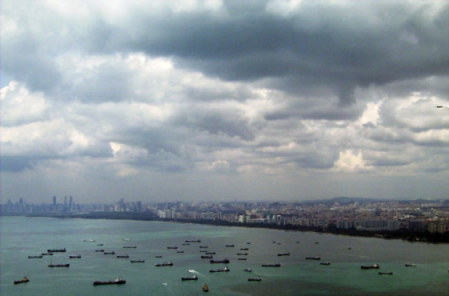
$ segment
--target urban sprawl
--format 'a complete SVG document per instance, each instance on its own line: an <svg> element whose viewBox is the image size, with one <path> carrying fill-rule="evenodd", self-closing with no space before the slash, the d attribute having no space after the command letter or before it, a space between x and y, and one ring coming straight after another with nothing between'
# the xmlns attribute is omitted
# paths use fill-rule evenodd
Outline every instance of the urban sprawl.
<svg viewBox="0 0 449 296"><path fill-rule="evenodd" d="M269 226L281 228L304 230L318 230L334 232L356 231L361 232L394 232L403 231L417 233L449 233L449 200L371 200L359 198L337 198L319 201L293 202L220 202L207 201L201 202L170 202L144 203L140 201L128 202L123 199L113 204L76 204L72 196L60 198L53 196L51 203L35 204L30 204L21 199L15 202L9 200L4 204L0 205L0 214L5 215L17 215L95 218L93 217L142 219L149 220L165 220L185 222L253 226Z"/></svg>

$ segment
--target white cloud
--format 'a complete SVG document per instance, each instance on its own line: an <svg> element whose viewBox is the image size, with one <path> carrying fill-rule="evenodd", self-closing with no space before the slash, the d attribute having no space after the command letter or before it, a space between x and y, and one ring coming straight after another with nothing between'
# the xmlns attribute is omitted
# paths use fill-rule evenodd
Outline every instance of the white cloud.
<svg viewBox="0 0 449 296"><path fill-rule="evenodd" d="M368 169L363 158L361 151L355 152L350 150L340 151L338 160L334 163L334 168L336 171L345 172L356 172L363 171Z"/></svg>

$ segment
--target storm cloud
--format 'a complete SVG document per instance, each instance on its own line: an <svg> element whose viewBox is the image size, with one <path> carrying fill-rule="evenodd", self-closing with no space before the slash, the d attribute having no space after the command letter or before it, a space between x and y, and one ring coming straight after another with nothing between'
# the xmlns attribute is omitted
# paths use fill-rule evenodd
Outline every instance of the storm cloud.
<svg viewBox="0 0 449 296"><path fill-rule="evenodd" d="M375 196L377 187L387 184L390 177L401 181L401 186L388 186L382 197L427 197L448 198L442 194L449 171L449 112L434 107L449 102L449 3L445 1L304 1L296 0L244 1L26 1L2 1L1 52L1 146L2 196L9 198L26 197L38 200L57 194L80 193L80 199L87 200L100 195L106 200L118 199L128 189L130 197L137 199L298 199L344 195ZM36 179L33 185L20 187L20 180ZM95 184L111 184L111 188L101 189ZM48 185L54 177L58 184Z"/></svg>

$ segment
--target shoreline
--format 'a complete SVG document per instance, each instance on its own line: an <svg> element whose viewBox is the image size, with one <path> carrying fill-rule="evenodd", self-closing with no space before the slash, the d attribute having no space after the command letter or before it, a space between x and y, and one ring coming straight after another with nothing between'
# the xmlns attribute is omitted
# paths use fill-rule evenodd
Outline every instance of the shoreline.
<svg viewBox="0 0 449 296"><path fill-rule="evenodd" d="M186 219L161 219L157 217L152 213L118 212L91 212L82 214L66 214L62 213L15 215L0 215L1 216L14 216L37 217L59 218L61 219L70 218L93 219L125 220L146 221L172 222L181 223L200 224L218 226L227 226L253 228L259 228L283 230L288 231L311 232L361 237L370 237L386 239L398 239L405 240L409 242L417 242L438 244L443 243L449 243L449 232L442 233L414 232L407 229L401 229L393 231L362 231L354 229L323 228L317 227L308 227L290 224L284 225L261 223L248 223L232 222L221 220L212 220L200 219L196 220Z"/></svg>

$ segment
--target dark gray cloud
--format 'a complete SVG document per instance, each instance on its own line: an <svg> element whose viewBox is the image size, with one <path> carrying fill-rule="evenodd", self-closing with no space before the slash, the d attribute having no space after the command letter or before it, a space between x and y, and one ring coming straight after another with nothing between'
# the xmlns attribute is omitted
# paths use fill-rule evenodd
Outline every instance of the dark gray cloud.
<svg viewBox="0 0 449 296"><path fill-rule="evenodd" d="M172 188L174 178L179 188L173 191L184 196L201 195L202 184L209 184L207 194L214 195L213 184L223 189L216 197L237 194L239 189L255 198L272 194L278 196L342 194L364 195L367 188L356 180L382 187L392 175L411 180L408 184L416 187L412 176L418 172L428 181L434 174L444 180L448 170L449 113L434 106L449 103L449 3L442 1L185 1L20 1L4 0L2 4L2 86L0 97L2 108L0 134L2 175L12 182L5 189L9 195L22 191L16 185L36 177L45 184L58 177L59 190L64 186L80 187L88 195L109 182L131 186L119 192L133 191L135 196L144 196L152 188ZM397 196L403 188L402 181L400 187L390 185L389 197ZM423 188L420 192L434 192L432 188ZM73 175L88 177L73 181ZM320 186L325 178L329 187ZM270 190L260 189L263 182Z"/></svg>

